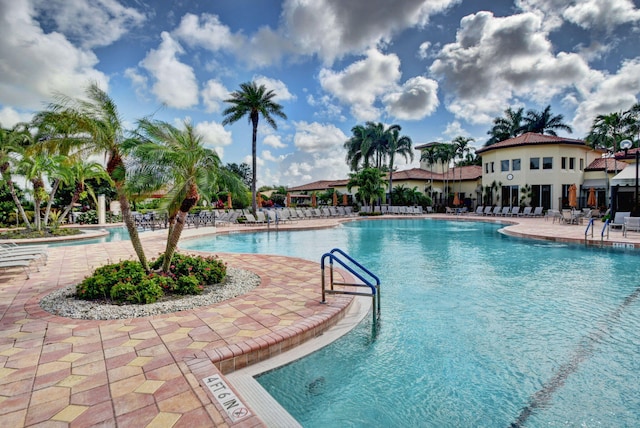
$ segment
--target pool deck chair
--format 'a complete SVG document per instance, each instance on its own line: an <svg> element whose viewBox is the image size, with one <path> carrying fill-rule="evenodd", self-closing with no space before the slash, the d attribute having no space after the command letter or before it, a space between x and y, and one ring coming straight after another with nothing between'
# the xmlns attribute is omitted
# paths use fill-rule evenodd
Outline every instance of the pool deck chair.
<svg viewBox="0 0 640 428"><path fill-rule="evenodd" d="M536 206L532 214L533 217L539 217L543 216L543 208L542 206L538 206L537 208Z"/></svg>
<svg viewBox="0 0 640 428"><path fill-rule="evenodd" d="M492 206L486 206L484 209L483 214L484 216L488 216L491 215L492 210Z"/></svg>
<svg viewBox="0 0 640 428"><path fill-rule="evenodd" d="M477 215L483 215L484 206L478 206L475 211L474 214Z"/></svg>
<svg viewBox="0 0 640 428"><path fill-rule="evenodd" d="M9 268L19 267L23 268L25 274L28 280L30 277L30 264L28 260L0 260L0 269L5 270Z"/></svg>
<svg viewBox="0 0 640 428"><path fill-rule="evenodd" d="M616 228L622 228L624 224L624 218L626 217L630 217L631 212L616 212L613 220L609 225L611 229Z"/></svg>
<svg viewBox="0 0 640 428"><path fill-rule="evenodd" d="M528 206L526 207L524 207L523 211L518 213L518 216L525 217L531 216L532 214L532 207Z"/></svg>
<svg viewBox="0 0 640 428"><path fill-rule="evenodd" d="M627 232L632 231L636 232L640 232L640 217L626 217L625 216L622 230L624 235L622 236L627 237Z"/></svg>

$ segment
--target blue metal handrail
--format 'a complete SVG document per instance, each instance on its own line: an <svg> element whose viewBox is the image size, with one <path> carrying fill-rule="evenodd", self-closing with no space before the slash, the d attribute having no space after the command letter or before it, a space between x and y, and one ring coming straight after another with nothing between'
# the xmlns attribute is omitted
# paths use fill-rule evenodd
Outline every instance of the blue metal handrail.
<svg viewBox="0 0 640 428"><path fill-rule="evenodd" d="M372 297L373 305L373 317L375 323L380 314L380 279L374 274L342 250L334 247L330 252L323 254L321 259L322 285L322 299L321 303L326 303L326 294L342 294L368 296ZM336 262L346 270L365 284L354 283L334 282L333 267L334 261ZM359 287L368 287L371 293L365 293L341 290L334 290L334 285L343 285ZM325 287L325 259L329 259L330 270L329 274L330 280L330 290ZM342 260L339 256L343 257L353 265L361 270L362 274ZM365 278L363 274L369 275L370 279Z"/></svg>
<svg viewBox="0 0 640 428"><path fill-rule="evenodd" d="M594 222L594 218L590 218L587 226L585 230L585 242L587 239L587 235L590 228L591 230L591 237L593 238Z"/></svg>
<svg viewBox="0 0 640 428"><path fill-rule="evenodd" d="M609 229L610 219L607 219L604 224L601 233L601 241L603 241L604 237L604 233L606 229L607 232L607 239L609 239Z"/></svg>

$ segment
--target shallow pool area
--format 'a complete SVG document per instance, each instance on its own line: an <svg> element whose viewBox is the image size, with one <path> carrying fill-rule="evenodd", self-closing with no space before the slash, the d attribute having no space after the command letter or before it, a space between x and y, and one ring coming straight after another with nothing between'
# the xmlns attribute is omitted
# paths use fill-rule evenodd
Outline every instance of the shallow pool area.
<svg viewBox="0 0 640 428"><path fill-rule="evenodd" d="M372 336L369 318L350 333L329 346L298 361L260 376L258 380L304 427L349 426L637 426L640 413L640 300L638 253L513 238L498 233L499 225L485 223L438 221L427 219L395 219L353 222L333 229L288 232L236 233L184 242L183 248L221 252L251 252L302 257L319 262L321 255L335 247L343 248L382 279L382 319L376 337Z"/></svg>

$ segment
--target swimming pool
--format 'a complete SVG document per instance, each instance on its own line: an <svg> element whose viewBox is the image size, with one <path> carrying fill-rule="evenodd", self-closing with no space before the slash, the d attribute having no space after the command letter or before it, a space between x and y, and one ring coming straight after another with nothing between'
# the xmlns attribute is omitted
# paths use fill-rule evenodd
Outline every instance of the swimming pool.
<svg viewBox="0 0 640 428"><path fill-rule="evenodd" d="M130 239L127 229L124 227L111 227L105 229L109 233L106 235L94 238L70 239L68 240L54 241L46 242L50 247L64 246L81 245L90 244L121 241ZM94 229L87 229L88 231L92 231Z"/></svg>
<svg viewBox="0 0 640 428"><path fill-rule="evenodd" d="M347 426L544 426L550 425L589 426L637 426L640 416L640 301L638 253L512 238L498 233L498 224L401 219L352 222L330 230L224 235L188 243L189 248L202 250L283 254L319 261L322 253L339 246L377 274L382 279L382 321L375 340L366 321L337 342L301 360L260 376L257 381L305 427Z"/></svg>

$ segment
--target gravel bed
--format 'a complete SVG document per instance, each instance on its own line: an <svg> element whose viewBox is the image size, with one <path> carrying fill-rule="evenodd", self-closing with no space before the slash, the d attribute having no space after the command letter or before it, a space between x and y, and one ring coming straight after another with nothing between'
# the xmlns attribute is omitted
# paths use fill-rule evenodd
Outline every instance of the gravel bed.
<svg viewBox="0 0 640 428"><path fill-rule="evenodd" d="M240 295L249 292L260 284L260 277L252 272L236 268L228 267L225 281L218 285L206 287L202 294L198 295L179 297L173 299L145 305L113 305L92 301L78 300L74 298L76 286L74 285L54 291L43 298L40 303L41 309L58 316L77 319L96 320L102 320L125 319L150 316L175 312L191 309L197 307L211 305Z"/></svg>

